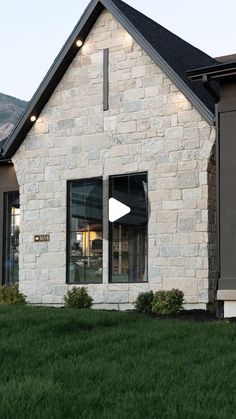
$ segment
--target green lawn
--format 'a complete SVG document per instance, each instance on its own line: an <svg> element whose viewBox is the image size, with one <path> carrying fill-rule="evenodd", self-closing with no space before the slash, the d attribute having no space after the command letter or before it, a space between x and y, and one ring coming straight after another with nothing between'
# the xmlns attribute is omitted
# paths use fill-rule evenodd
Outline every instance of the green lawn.
<svg viewBox="0 0 236 419"><path fill-rule="evenodd" d="M26 419L30 418L51 419L73 418L100 419L156 419L160 418L177 419L213 418L228 419L236 417L236 324L225 322L192 322L176 320L159 320L132 313L122 313L98 311L80 311L61 309L22 307L16 308L0 307L0 419Z"/></svg>

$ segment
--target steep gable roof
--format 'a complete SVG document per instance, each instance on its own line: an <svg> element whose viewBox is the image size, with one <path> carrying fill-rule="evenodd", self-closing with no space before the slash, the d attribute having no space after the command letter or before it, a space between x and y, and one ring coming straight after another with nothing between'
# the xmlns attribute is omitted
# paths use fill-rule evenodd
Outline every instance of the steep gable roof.
<svg viewBox="0 0 236 419"><path fill-rule="evenodd" d="M101 13L105 9L111 12L120 23L141 46L194 106L203 116L209 123L213 124L214 120L214 102L211 96L202 86L200 82L192 83L186 76L186 71L198 67L215 65L216 61L198 49L189 44L160 25L120 0L92 0L88 6L45 77L29 104L25 112L4 145L2 151L3 157L11 157L17 150L32 126L30 119L31 114L39 115L71 63L78 52L76 41L79 38L84 41Z"/></svg>
<svg viewBox="0 0 236 419"><path fill-rule="evenodd" d="M209 66L217 63L216 60L197 48L193 46L154 21L120 0L113 0L113 2L130 21L141 33L148 42L169 66L180 78L196 95L214 115L214 108L215 104L213 99L203 86L201 82L199 84L193 83L186 77L186 71L199 67ZM200 66L199 63L203 63Z"/></svg>

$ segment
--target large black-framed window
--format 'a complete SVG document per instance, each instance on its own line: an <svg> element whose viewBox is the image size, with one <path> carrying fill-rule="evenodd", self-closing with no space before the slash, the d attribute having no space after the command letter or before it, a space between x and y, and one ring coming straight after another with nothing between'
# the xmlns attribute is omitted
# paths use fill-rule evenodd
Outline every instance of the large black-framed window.
<svg viewBox="0 0 236 419"><path fill-rule="evenodd" d="M102 178L87 179L68 181L67 188L67 283L75 284L98 283L102 283L103 250L103 189Z"/></svg>
<svg viewBox="0 0 236 419"><path fill-rule="evenodd" d="M19 279L19 238L20 216L19 191L10 191L8 192L4 192L3 199L3 221L4 219L3 237L3 284L12 285L18 283Z"/></svg>
<svg viewBox="0 0 236 419"><path fill-rule="evenodd" d="M147 276L148 266L147 258L148 238L148 178L147 173L137 173L110 177L109 188L109 196L130 207L131 212L114 222L109 224L109 282L116 283L136 283L147 282L148 278Z"/></svg>

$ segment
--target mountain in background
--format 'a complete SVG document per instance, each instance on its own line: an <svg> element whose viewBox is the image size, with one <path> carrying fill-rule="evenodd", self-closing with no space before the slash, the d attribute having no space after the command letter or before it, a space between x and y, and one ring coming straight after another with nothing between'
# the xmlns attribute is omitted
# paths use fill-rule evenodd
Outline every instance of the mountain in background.
<svg viewBox="0 0 236 419"><path fill-rule="evenodd" d="M27 105L27 102L13 97L11 96L0 93L0 141L3 140L8 137L12 130L15 124L24 111Z"/></svg>

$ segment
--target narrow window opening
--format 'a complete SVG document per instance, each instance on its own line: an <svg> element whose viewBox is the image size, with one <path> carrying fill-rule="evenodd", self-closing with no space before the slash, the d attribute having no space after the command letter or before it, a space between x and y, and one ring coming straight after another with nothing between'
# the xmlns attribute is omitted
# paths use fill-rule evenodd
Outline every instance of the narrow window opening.
<svg viewBox="0 0 236 419"><path fill-rule="evenodd" d="M109 49L104 49L103 66L103 110L106 111L109 109Z"/></svg>

